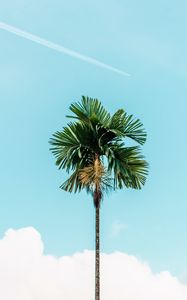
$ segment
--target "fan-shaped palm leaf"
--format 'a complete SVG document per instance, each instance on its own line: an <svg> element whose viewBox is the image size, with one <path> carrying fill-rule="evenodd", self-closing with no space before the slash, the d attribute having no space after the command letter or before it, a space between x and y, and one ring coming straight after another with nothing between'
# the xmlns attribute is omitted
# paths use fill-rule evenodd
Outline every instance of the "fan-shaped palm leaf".
<svg viewBox="0 0 187 300"><path fill-rule="evenodd" d="M95 99L83 96L81 102L71 104L70 109L74 114L74 116L69 116L67 117L74 118L75 118L90 125L97 124L99 123L105 125L103 126L107 126L107 124L109 124L110 119L110 115L102 105L100 101L97 99Z"/></svg>
<svg viewBox="0 0 187 300"><path fill-rule="evenodd" d="M143 125L139 119L135 119L134 120L133 115L128 115L123 109L119 109L112 117L110 123L110 131L114 132L117 136L126 137L128 137L134 140L140 144L142 144L141 145L145 143L147 134L143 128Z"/></svg>
<svg viewBox="0 0 187 300"><path fill-rule="evenodd" d="M110 146L106 151L106 155L108 159L108 170L114 174L114 188L123 188L124 186L129 187L136 189L140 189L141 185L145 184L147 173L148 175L148 165L144 158L140 153L140 150L138 146L132 147L124 147L123 143L119 144L115 144Z"/></svg>

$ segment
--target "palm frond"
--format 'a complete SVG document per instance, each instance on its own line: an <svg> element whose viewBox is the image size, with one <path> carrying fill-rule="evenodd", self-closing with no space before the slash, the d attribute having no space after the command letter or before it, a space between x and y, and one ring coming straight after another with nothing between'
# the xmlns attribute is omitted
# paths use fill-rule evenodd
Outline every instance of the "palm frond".
<svg viewBox="0 0 187 300"><path fill-rule="evenodd" d="M115 188L123 188L123 186L130 187L136 189L141 189L142 185L145 185L146 177L148 173L148 164L140 153L140 150L138 146L132 147L123 147L123 144L117 144L112 146L111 146L106 154L108 161L108 170L114 174L114 184Z"/></svg>
<svg viewBox="0 0 187 300"><path fill-rule="evenodd" d="M53 138L50 139L50 143L52 146L50 149L56 158L56 165L61 169L65 168L67 172L71 169L76 170L77 166L82 167L88 164L93 156L96 138L94 140L94 134L91 130L89 126L85 126L85 124L79 123L69 123L67 127L64 127L62 132L57 131L57 132L53 134Z"/></svg>
<svg viewBox="0 0 187 300"><path fill-rule="evenodd" d="M82 183L79 179L79 170L75 170L71 176L63 183L61 183L63 184L59 187L65 191L71 192L70 193L74 191L76 193L78 191L80 192L84 187Z"/></svg>
<svg viewBox="0 0 187 300"><path fill-rule="evenodd" d="M114 132L117 135L115 136L128 137L134 140L140 144L142 144L141 145L145 143L147 134L146 133L143 127L143 125L139 119L135 119L134 120L133 115L129 115L122 109L120 109L112 116L110 124L110 131Z"/></svg>
<svg viewBox="0 0 187 300"><path fill-rule="evenodd" d="M109 125L110 119L110 115L105 108L104 108L99 100L83 96L81 102L71 104L70 109L74 114L73 116L66 116L71 118L73 118L72 117L77 119L88 124L96 124L100 123L105 126Z"/></svg>

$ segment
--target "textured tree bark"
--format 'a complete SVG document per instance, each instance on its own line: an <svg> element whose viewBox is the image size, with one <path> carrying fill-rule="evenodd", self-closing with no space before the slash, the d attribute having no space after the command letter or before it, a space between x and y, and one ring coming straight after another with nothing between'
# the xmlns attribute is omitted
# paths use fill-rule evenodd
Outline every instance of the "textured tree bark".
<svg viewBox="0 0 187 300"><path fill-rule="evenodd" d="M95 208L95 244L95 300L100 300L100 210L99 206Z"/></svg>

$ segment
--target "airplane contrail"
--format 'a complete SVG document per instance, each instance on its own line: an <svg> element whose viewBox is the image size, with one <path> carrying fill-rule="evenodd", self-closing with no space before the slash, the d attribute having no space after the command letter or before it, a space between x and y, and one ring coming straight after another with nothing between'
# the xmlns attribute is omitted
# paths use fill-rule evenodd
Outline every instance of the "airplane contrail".
<svg viewBox="0 0 187 300"><path fill-rule="evenodd" d="M10 25L3 22L0 22L0 29L1 29L14 34L18 36L34 42L59 52L70 56L86 62L94 65L98 67L106 69L122 75L125 76L131 76L130 74L126 72L112 66L104 63L96 59L82 54L65 47L49 41L38 36L27 32L20 29L16 27Z"/></svg>

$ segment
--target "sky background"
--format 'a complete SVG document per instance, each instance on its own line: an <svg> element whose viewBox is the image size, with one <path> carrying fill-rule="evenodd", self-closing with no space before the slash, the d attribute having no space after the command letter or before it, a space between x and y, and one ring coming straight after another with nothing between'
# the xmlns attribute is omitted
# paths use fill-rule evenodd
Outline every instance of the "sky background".
<svg viewBox="0 0 187 300"><path fill-rule="evenodd" d="M45 253L57 256L70 255L76 252L81 252L85 249L94 250L94 211L92 199L84 193L74 195L61 191L59 186L67 176L56 168L54 158L50 152L48 141L54 132L61 129L68 121L65 116L71 103L80 100L82 95L98 98L112 114L119 108L123 108L130 114L141 119L148 133L148 139L143 148L143 152L150 165L149 175L146 185L141 191L129 190L114 192L103 200L101 211L101 250L105 253L112 253L116 250L130 254L148 262L154 272L167 270L181 279L187 271L187 207L186 176L187 163L186 156L187 150L186 131L187 125L186 114L187 106L186 102L187 96L186 84L187 74L187 42L186 38L187 24L186 17L187 5L186 1L147 1L127 0L89 1L84 0L72 1L47 1L0 0L0 21L4 22L91 57L130 73L132 77L125 77L46 48L7 32L0 30L0 130L1 134L0 161L0 237L4 237L4 232L10 228L17 229L32 226L41 234L45 247Z"/></svg>

